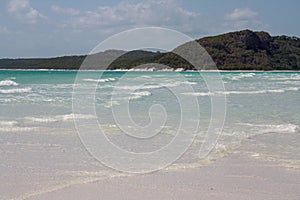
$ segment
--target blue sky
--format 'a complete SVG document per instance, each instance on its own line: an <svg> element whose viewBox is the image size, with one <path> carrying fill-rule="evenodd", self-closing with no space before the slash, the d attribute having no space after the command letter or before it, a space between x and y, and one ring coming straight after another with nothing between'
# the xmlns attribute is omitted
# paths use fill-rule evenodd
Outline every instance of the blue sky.
<svg viewBox="0 0 300 200"><path fill-rule="evenodd" d="M243 29L262 30L267 31L274 35L283 35L300 36L300 11L300 1L296 0L277 1L257 0L221 0L217 1L207 0L147 0L143 1L135 0L87 0L83 1L69 0L1 0L0 5L0 58L39 57L47 57L88 53L101 41L114 34L132 28L150 26L156 26L174 29L196 39L205 36Z"/></svg>

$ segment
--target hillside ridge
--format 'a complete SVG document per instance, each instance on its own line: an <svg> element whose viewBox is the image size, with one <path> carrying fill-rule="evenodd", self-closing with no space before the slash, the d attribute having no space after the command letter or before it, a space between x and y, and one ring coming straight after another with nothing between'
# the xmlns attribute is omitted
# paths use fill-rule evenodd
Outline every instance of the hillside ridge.
<svg viewBox="0 0 300 200"><path fill-rule="evenodd" d="M216 64L217 68L221 70L300 70L300 38L287 36L272 36L268 33L263 31L252 31L247 29L242 31L231 32L215 36L210 36L195 40L205 48ZM104 69L105 61L109 60L110 56L122 55L109 65L108 69L130 69L143 64L150 63L157 63L166 65L174 69L181 68L185 70L195 70L195 68L188 62L174 53L170 52L163 53L138 50L127 52L120 50L108 50L91 56L97 57L94 62L91 62L87 69ZM0 59L0 69L79 69L87 55L81 55L79 56L67 56L51 58L36 58ZM197 69L210 69L202 66L197 66Z"/></svg>

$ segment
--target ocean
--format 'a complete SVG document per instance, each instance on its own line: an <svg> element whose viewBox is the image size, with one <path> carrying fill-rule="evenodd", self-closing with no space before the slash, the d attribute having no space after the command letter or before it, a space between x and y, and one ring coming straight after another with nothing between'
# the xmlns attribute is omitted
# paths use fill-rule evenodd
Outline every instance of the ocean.
<svg viewBox="0 0 300 200"><path fill-rule="evenodd" d="M130 176L135 174L121 172L145 172L159 170L179 170L207 165L226 156L238 154L246 158L257 159L271 162L275 165L299 170L300 162L300 103L300 72L243 72L237 71L207 72L174 72L124 71L83 71L79 76L77 71L33 70L0 70L0 77L0 199L25 199L35 195L53 191L76 184L81 184L111 177ZM218 88L210 87L206 79L222 81ZM214 129L210 129L211 120L215 120ZM208 149L203 149L203 145L208 141Z"/></svg>

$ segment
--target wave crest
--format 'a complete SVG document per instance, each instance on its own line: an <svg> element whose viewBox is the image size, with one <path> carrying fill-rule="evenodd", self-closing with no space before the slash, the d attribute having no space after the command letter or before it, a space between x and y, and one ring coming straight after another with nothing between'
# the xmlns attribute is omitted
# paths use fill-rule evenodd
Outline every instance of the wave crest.
<svg viewBox="0 0 300 200"><path fill-rule="evenodd" d="M1 88L0 93L6 94L17 93L26 93L31 92L32 88L28 88L30 87L26 88L22 88L8 89L2 89Z"/></svg>
<svg viewBox="0 0 300 200"><path fill-rule="evenodd" d="M230 95L235 94L239 95L248 94L258 94L275 93L283 93L289 91L298 91L300 88L294 87L289 87L291 88L275 89L265 90L247 91L226 91L208 92L201 92L187 93L183 93L184 95L201 96L209 96L226 95Z"/></svg>
<svg viewBox="0 0 300 200"><path fill-rule="evenodd" d="M19 84L14 81L10 80L3 80L1 81L0 82L0 86L18 86Z"/></svg>

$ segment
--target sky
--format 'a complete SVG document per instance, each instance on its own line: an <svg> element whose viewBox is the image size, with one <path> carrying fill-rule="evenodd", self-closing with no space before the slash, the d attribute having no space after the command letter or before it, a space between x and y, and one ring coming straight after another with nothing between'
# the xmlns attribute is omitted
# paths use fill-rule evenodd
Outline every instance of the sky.
<svg viewBox="0 0 300 200"><path fill-rule="evenodd" d="M207 36L217 35L226 32L246 29L267 31L272 35L279 35L300 36L300 0L294 0L220 0L216 1L210 0L116 0L22 0L0 0L0 58L54 57L55 56L87 54L100 42L110 36L129 29L152 26L174 29L196 39Z"/></svg>

